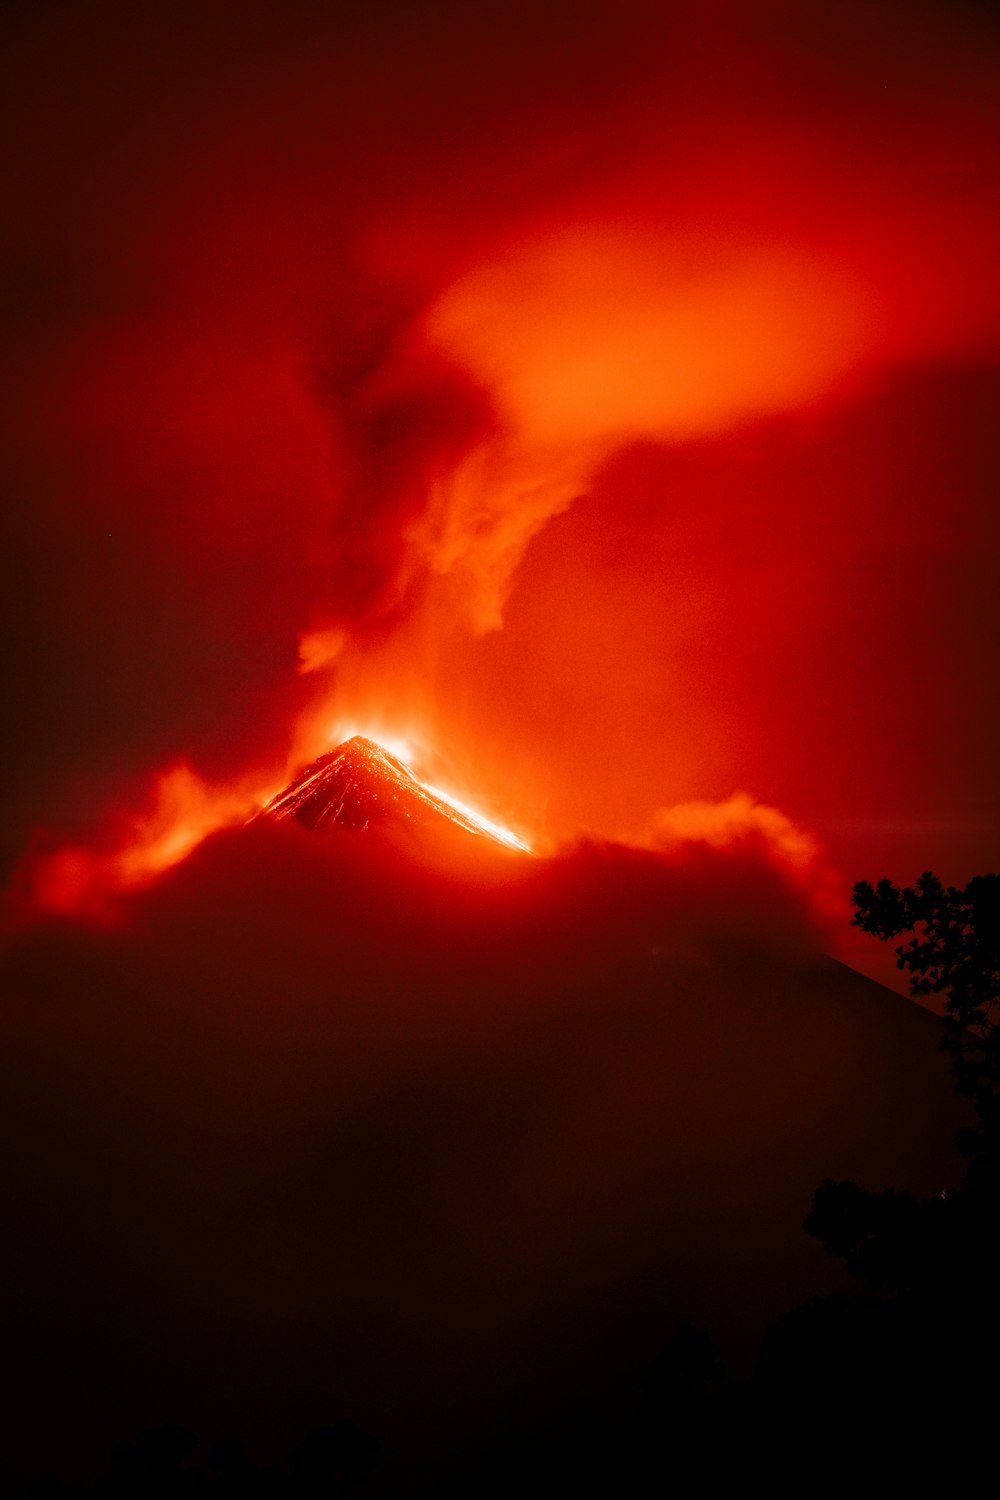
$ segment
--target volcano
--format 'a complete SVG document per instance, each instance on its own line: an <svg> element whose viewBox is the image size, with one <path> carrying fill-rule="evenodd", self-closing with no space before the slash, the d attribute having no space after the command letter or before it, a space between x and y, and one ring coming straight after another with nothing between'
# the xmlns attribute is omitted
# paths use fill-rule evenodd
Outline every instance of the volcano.
<svg viewBox="0 0 1000 1500"><path fill-rule="evenodd" d="M514 835L420 780L409 766L375 741L357 735L311 763L256 815L262 819L284 820L292 816L313 830L409 827L427 831L456 829L503 847L527 852L527 847Z"/></svg>

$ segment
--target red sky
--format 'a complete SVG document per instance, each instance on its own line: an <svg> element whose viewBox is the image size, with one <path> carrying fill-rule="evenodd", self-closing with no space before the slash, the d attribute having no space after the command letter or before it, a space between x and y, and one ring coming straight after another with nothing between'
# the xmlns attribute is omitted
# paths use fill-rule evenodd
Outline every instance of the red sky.
<svg viewBox="0 0 1000 1500"><path fill-rule="evenodd" d="M997 862L997 266L995 26L983 6L610 5L563 7L125 6L15 8L4 22L14 84L2 108L9 153L3 247L9 390L4 421L6 666L13 732L3 790L7 863L37 837L90 839L108 817L143 812L160 773L182 760L213 787L273 785L345 720L412 736L437 772L540 841L588 834L641 840L665 808L745 794L819 835L843 881L933 868L958 881Z"/></svg>
<svg viewBox="0 0 1000 1500"><path fill-rule="evenodd" d="M392 1411L417 1436L518 1388L609 1347L647 1355L685 1319L717 1316L747 1352L767 1318L836 1278L800 1225L813 1187L828 1172L935 1192L956 1168L947 1144L955 1109L929 1017L817 959L815 918L850 961L883 970L845 935L851 882L933 870L958 883L998 865L998 394L997 23L987 5L726 3L66 5L53 1L4 9L2 303L5 394L0 417L6 752L0 795L3 866L35 903L107 915L106 898L232 822L348 728L408 737L426 775L549 849L598 843L475 885L287 828L226 832L125 906L118 926L45 919L5 939L1 1105L7 1113L18 1402L4 1407L30 1447L59 1408L97 1443L199 1408L217 1433L255 1419L328 1420L342 1398L362 1423Z"/></svg>
<svg viewBox="0 0 1000 1500"><path fill-rule="evenodd" d="M35 830L84 838L111 810L143 810L159 772L181 759L214 785L257 772L273 784L345 718L416 736L435 766L535 838L640 837L664 806L747 794L819 833L844 880L934 868L955 881L997 863L996 375L996 31L985 7L715 6L583 5L569 26L560 7L161 7L103 6L14 9L5 22L15 84L3 108L10 155L3 246L9 389L5 420L7 695L15 731L3 788L7 859L14 862Z"/></svg>

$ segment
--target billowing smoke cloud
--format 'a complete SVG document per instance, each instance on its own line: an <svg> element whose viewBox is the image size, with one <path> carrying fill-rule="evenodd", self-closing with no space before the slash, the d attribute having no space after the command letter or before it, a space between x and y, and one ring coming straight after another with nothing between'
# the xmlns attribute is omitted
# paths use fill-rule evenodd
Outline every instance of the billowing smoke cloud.
<svg viewBox="0 0 1000 1500"><path fill-rule="evenodd" d="M393 7L353 20L303 9L177 7L143 21L110 4L97 22L22 16L10 24L19 82L4 104L17 157L9 194L6 313L14 374L6 412L8 673L16 726L3 785L8 862L33 838L86 845L104 812L156 819L151 783L183 761L225 822L235 786L273 786L348 723L411 739L432 777L538 839L594 834L641 839L653 808L696 800L726 804L736 786L820 829L852 876L871 855L850 829L888 830L902 876L932 861L919 830L942 827L956 873L986 856L997 716L976 685L992 679L987 577L994 550L991 361L997 341L991 26L980 11L926 7L917 18L839 6L836 15L591 5L567 29L557 7L470 17L446 4L417 19ZM877 645L903 616L942 712L918 723L902 675L887 684ZM958 666L936 647L928 595L975 651Z"/></svg>
<svg viewBox="0 0 1000 1500"><path fill-rule="evenodd" d="M843 916L844 882L831 868L816 836L800 827L778 809L758 803L746 793L736 793L726 801L682 803L659 811L650 825L649 840L653 847L666 851L679 851L691 846L704 846L715 851L729 851L738 857L757 859L779 872L784 881L796 889L815 921L828 938L835 937Z"/></svg>
<svg viewBox="0 0 1000 1500"><path fill-rule="evenodd" d="M532 537L589 488L613 452L639 442L682 444L839 398L901 359L997 355L1000 315L988 270L999 230L989 202L976 192L996 145L974 100L981 85L961 27L897 40L900 64L890 103L875 92L822 100L805 133L786 67L821 75L826 32L791 25L786 46L727 77L743 35L736 15L733 37L683 29L696 69L706 67L705 46L733 93L701 102L683 90L675 110L656 111L648 78L616 116L611 135L621 157L555 181L551 198L516 213L417 311L363 385L368 453L378 453L379 480L362 471L359 489L372 538L359 569L371 601L380 573L384 613L424 609L438 634L462 619L478 632L499 628L513 575ZM477 438L467 422L456 452L454 433L468 399L432 389L441 355L451 362L493 418ZM932 36L965 66L966 92L954 92L944 71L936 80L939 107L931 112L922 93ZM336 658L348 637L332 628L307 635L302 653L309 669ZM376 241L381 261L398 274L410 242L404 221L400 248L385 225ZM385 547L384 517L389 517L395 546Z"/></svg>

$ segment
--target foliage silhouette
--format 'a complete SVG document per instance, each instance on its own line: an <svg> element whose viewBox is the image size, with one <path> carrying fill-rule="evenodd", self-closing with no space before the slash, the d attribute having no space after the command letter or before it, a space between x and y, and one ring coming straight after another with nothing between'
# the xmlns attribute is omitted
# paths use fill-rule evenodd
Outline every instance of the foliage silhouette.
<svg viewBox="0 0 1000 1500"><path fill-rule="evenodd" d="M950 1057L957 1091L971 1101L975 1124L961 1131L959 1144L969 1160L962 1182L929 1199L893 1188L874 1193L853 1182L826 1179L817 1192L804 1226L864 1284L864 1296L822 1298L783 1317L767 1331L758 1369L763 1382L798 1399L818 1399L858 1433L867 1410L879 1409L927 1453L929 1441L940 1461L971 1479L988 1457L974 1433L960 1454L947 1443L948 1420L960 1420L962 1403L973 1397L988 1410L1000 1395L995 1353L1000 1337L1000 1291L993 1271L1000 1248L1000 1026L1000 876L975 877L965 888L947 887L929 871L912 888L860 882L853 889L854 925L884 941L908 932L914 936L896 949L898 967L909 971L914 996L945 995L942 1048ZM942 1425L935 1436L919 1427L930 1402Z"/></svg>
<svg viewBox="0 0 1000 1500"><path fill-rule="evenodd" d="M958 1145L971 1160L962 1184L939 1199L921 1200L906 1192L871 1193L852 1183L826 1180L818 1190L804 1227L833 1253L845 1256L849 1272L873 1288L929 1285L959 1274L967 1255L996 1246L1000 1144L1000 875L975 876L964 889L944 885L936 875L926 871L912 887L897 887L884 878L875 886L864 880L853 889L854 925L883 941L911 931L913 938L896 948L898 968L910 971L910 991L916 996L945 995L942 1048L951 1059L957 1091L971 1100L975 1123L960 1132Z"/></svg>
<svg viewBox="0 0 1000 1500"><path fill-rule="evenodd" d="M896 949L898 968L910 971L910 991L916 996L945 995L942 1048L950 1057L957 1090L971 1101L975 1123L960 1130L957 1145L970 1160L963 1182L939 1204L916 1205L909 1243L910 1272L918 1284L929 1277L957 1288L977 1263L994 1260L1000 1245L1000 967L1000 874L976 876L963 888L945 885L932 872L924 872L913 887L897 888L884 879L875 887L862 881L853 888L854 925L884 941L909 931L915 935ZM983 1289L978 1302L983 1315L997 1316L997 1290L992 1285ZM901 1271L903 1239L897 1235L896 1271ZM888 1242L883 1231L880 1248L885 1261ZM854 1265L859 1264L860 1244L854 1251Z"/></svg>
<svg viewBox="0 0 1000 1500"><path fill-rule="evenodd" d="M943 1198L921 1199L907 1191L887 1189L879 1193L867 1191L853 1182L827 1179L816 1193L811 1211L804 1222L805 1231L821 1240L830 1252L844 1257L850 1274L866 1283L869 1289L905 1286L921 1280L937 1269L947 1236L947 1206Z"/></svg>
<svg viewBox="0 0 1000 1500"><path fill-rule="evenodd" d="M883 878L876 887L862 880L853 889L853 924L884 941L911 931L914 936L896 949L898 968L909 970L911 991L916 997L942 993L946 996L942 1048L950 1055L958 1091L972 1100L977 1127L963 1133L960 1144L965 1153L979 1159L983 1168L996 1172L997 1140L1000 1128L1000 876L992 874L973 878L964 889L945 885L932 872L924 872L913 887L897 887Z"/></svg>

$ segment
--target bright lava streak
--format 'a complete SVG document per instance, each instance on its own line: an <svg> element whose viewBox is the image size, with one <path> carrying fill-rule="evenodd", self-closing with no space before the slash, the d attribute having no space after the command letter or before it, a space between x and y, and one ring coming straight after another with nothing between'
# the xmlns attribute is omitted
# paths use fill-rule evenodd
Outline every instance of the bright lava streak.
<svg viewBox="0 0 1000 1500"><path fill-rule="evenodd" d="M401 764L407 773L425 792L451 807L472 824L509 847L529 854L533 852L531 846L508 829L488 819L472 807L441 788L424 781L418 776L412 765L414 752L409 742L400 737L351 724L346 726L338 726L331 733L331 739L345 743L357 738L367 740L392 756Z"/></svg>
<svg viewBox="0 0 1000 1500"><path fill-rule="evenodd" d="M487 819L471 807L439 788L429 783L421 781L412 771L412 767L407 766L414 778L429 793L452 807L473 823L511 847L531 854L531 847L507 829Z"/></svg>

